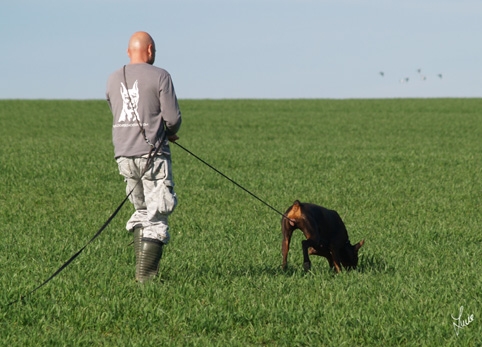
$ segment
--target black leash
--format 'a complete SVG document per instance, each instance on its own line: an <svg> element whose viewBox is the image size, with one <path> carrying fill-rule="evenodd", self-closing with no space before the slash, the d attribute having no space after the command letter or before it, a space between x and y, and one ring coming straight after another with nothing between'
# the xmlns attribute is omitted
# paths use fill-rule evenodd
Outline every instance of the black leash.
<svg viewBox="0 0 482 347"><path fill-rule="evenodd" d="M133 189L124 199L111 216L107 220L91 239L78 251L73 255L56 271L47 279L41 284L26 294L22 296L18 299L9 303L7 306L10 306L20 301L23 301L25 298L44 286L60 273L63 270L75 259L82 253L87 246L97 238L110 223L120 210L131 194L132 194Z"/></svg>
<svg viewBox="0 0 482 347"><path fill-rule="evenodd" d="M40 285L18 299L11 302L6 306L10 306L20 301L23 301L28 296L32 294L44 286L54 278L61 272L84 251L84 249L98 237L110 223L121 209L130 196L140 180L137 183L112 214L90 240L78 251L68 259L65 263ZM244 187L239 184L217 169L183 146L176 142L172 142L204 164L240 188L284 218L289 219L286 215L282 213L266 202ZM154 150L150 151L146 165L142 173L141 177L143 176L150 166L153 158L158 153L159 149L162 145L162 141L160 141L158 147ZM162 140L165 138L165 131L161 139Z"/></svg>
<svg viewBox="0 0 482 347"><path fill-rule="evenodd" d="M144 128L140 121L140 118L133 102L132 101L129 90L126 77L126 65L124 65L123 68L123 75L125 86L127 93L130 105L130 106L135 117L138 125L140 129L140 131L146 142L151 148L151 151L154 147L154 143L153 145L147 136Z"/></svg>
<svg viewBox="0 0 482 347"><path fill-rule="evenodd" d="M204 164L237 186L265 205L280 215L284 218L289 219L284 213L282 213L266 202L247 189L236 182L223 173L193 153L189 150L178 143L176 142L172 142L175 144Z"/></svg>

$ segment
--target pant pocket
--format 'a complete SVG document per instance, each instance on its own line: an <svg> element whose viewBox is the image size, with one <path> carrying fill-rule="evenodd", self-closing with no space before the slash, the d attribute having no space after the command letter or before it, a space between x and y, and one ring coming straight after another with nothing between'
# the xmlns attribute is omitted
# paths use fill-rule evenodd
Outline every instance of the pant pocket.
<svg viewBox="0 0 482 347"><path fill-rule="evenodd" d="M117 161L119 173L126 178L129 178L133 176L132 170L130 164L129 159L124 157L121 157L116 160Z"/></svg>
<svg viewBox="0 0 482 347"><path fill-rule="evenodd" d="M176 193L174 191L173 184L169 181L164 181L160 188L160 193L158 197L158 204L157 209L159 213L164 214L169 214L173 212L178 202Z"/></svg>

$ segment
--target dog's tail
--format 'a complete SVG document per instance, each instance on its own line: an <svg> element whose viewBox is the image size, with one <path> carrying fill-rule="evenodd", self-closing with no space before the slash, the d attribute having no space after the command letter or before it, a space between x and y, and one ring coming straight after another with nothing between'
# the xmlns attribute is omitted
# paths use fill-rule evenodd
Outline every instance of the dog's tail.
<svg viewBox="0 0 482 347"><path fill-rule="evenodd" d="M291 229L296 228L296 224L299 219L301 218L301 204L299 200L295 200L295 201L286 211L281 220L283 231L286 229Z"/></svg>

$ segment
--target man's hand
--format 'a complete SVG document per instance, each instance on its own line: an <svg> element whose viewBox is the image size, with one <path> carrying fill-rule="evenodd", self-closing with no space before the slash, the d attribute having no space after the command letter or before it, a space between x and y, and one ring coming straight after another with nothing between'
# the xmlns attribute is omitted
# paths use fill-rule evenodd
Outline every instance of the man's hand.
<svg viewBox="0 0 482 347"><path fill-rule="evenodd" d="M179 138L178 136L174 134L175 135L168 136L168 140L171 142L176 142Z"/></svg>

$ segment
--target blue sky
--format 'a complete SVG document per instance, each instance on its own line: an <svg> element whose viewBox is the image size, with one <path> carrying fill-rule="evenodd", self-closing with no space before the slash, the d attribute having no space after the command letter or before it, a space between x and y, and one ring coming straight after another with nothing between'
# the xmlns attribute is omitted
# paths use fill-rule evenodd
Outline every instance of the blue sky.
<svg viewBox="0 0 482 347"><path fill-rule="evenodd" d="M0 99L103 99L106 79L111 72L128 62L126 51L127 41L132 33L139 30L148 31L155 38L157 49L156 65L164 68L171 73L179 99L272 98L337 98L482 97L482 0L329 0L130 0L7 0L2 5L0 16L0 35L2 46L0 57Z"/></svg>

